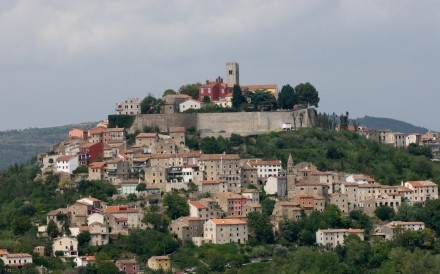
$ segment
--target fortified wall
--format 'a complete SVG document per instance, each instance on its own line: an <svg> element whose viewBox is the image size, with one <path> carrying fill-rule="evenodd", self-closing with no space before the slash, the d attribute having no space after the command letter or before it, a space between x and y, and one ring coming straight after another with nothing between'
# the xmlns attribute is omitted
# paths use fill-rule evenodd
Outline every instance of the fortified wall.
<svg viewBox="0 0 440 274"><path fill-rule="evenodd" d="M292 129L303 127L303 128L316 126L316 111L312 108L293 111L257 112L240 112L218 113L185 113L163 114L151 114L137 115L132 127L128 131L132 133L137 130L142 131L145 126L153 127L158 126L161 132L167 132L169 127L186 127L184 128L194 127L200 131L202 137L211 136L217 137L220 136L228 137L233 133L244 136L249 135L267 133L273 131L281 131L284 123L291 123Z"/></svg>

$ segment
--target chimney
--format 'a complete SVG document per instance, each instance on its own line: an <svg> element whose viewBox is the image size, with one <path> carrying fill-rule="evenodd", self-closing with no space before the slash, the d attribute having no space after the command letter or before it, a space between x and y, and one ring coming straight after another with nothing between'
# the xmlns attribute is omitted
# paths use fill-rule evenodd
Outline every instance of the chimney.
<svg viewBox="0 0 440 274"><path fill-rule="evenodd" d="M206 80L206 84L209 84L209 80Z"/></svg>

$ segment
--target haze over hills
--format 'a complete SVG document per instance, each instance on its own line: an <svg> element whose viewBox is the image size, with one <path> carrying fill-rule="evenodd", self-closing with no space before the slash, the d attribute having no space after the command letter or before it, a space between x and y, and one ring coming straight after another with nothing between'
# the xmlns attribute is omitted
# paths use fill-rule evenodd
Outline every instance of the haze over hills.
<svg viewBox="0 0 440 274"><path fill-rule="evenodd" d="M64 139L72 128L88 129L96 125L96 122L86 122L88 123L72 124L68 125L44 128L33 128L18 130L0 131L0 170L4 170L8 166L16 163L21 164L25 163L38 153L42 152L46 152L55 144Z"/></svg>
<svg viewBox="0 0 440 274"><path fill-rule="evenodd" d="M86 122L88 123L74 124L44 128L33 128L21 130L0 131L0 170L4 170L9 165L25 163L38 153L48 151L52 146L66 137L69 130L75 127L84 129L88 129L96 125L96 122ZM401 121L395 119L367 116L355 119L358 124L369 128L380 129L387 129L398 132L407 133L426 133L428 129L420 127Z"/></svg>
<svg viewBox="0 0 440 274"><path fill-rule="evenodd" d="M367 126L365 127L379 130L383 130L388 129L395 132L399 132L407 134L416 133L425 134L429 129L422 127L416 126L406 122L394 119L379 117L365 116L362 118L355 118L356 123L362 126Z"/></svg>

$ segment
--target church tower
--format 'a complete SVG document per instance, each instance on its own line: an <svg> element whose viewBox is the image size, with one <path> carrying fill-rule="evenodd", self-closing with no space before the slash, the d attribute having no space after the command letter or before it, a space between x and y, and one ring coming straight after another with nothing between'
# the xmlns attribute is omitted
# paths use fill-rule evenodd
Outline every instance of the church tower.
<svg viewBox="0 0 440 274"><path fill-rule="evenodd" d="M290 153L288 158L287 165L287 172L286 176L287 186L288 198L293 198L294 196L295 187L296 173L294 168L294 164L293 159L291 154Z"/></svg>
<svg viewBox="0 0 440 274"><path fill-rule="evenodd" d="M239 64L235 62L229 62L227 63L226 64L226 83L229 87L233 87L235 85L239 85Z"/></svg>

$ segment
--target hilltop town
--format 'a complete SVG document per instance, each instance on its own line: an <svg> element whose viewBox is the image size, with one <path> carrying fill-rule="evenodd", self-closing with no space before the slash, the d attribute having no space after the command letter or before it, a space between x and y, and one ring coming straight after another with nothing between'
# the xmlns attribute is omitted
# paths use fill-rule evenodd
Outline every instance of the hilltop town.
<svg viewBox="0 0 440 274"><path fill-rule="evenodd" d="M45 221L35 224L37 237L51 240L51 246L33 246L33 254L11 252L0 245L0 256L5 266L22 267L35 262L35 256L52 256L77 268L94 265L104 247L119 241L120 237L138 237L141 242L142 231L157 231L170 237L170 247L163 246L153 257L144 258L142 251L134 251L107 259L117 270L127 273L147 273L151 271L179 271L196 272L196 268L185 266L171 255L178 247L193 246L200 247L235 243L239 246L273 244L280 255L289 252L282 245L289 242L329 250L343 246L346 240L392 242L405 231L424 233L438 229L408 217L397 219L401 210L414 207L421 208L438 198L438 185L427 177L387 184L378 181L369 174L364 174L318 168L318 163L298 161L295 154L289 153L287 160L243 156L237 153L207 153L188 144L188 135L198 134L202 137L230 137L238 132L248 136L273 132L292 134L311 128L344 132L402 150L417 148L430 148L432 159L440 159L438 133L405 134L378 129L368 129L362 126L348 123L348 114L337 116L317 113L315 109L319 99L301 101L280 111L266 102L250 111L206 113L199 117L184 115L201 115L205 106L228 109L236 108L236 86L245 92L263 94L276 101L283 95L276 85L255 85L239 86L239 68L237 63L226 63L226 81L219 77L200 86L197 96L182 94L166 94L154 113L142 114L142 99L126 99L116 104L115 116L130 116L133 120L131 125L124 127L105 121L88 130L74 128L50 152L37 154L39 172L33 183L43 184L49 180L56 180L57 193L67 193L86 187L108 186L115 190L106 199L92 196L79 197L64 207L52 208L45 213ZM288 228L328 215L330 220L323 221L313 230ZM213 271L217 266L220 273L228 266L211 264L206 258L197 258ZM322 152L335 159L340 159L337 149ZM268 255L248 255L254 264ZM253 103L243 96L241 104L247 108ZM375 219L374 225L361 222L370 218Z"/></svg>

